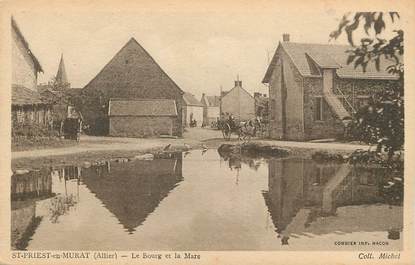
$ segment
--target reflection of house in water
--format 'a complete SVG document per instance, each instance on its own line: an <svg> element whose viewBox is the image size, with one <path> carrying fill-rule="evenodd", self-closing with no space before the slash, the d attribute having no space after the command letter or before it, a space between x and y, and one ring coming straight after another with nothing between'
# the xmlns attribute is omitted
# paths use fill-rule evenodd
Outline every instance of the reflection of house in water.
<svg viewBox="0 0 415 265"><path fill-rule="evenodd" d="M50 173L48 170L42 170L38 171L34 171L23 174L14 174L11 178L11 244L13 249L24 249L26 246L28 238L33 234L35 228L40 222L40 218L36 218L36 201L49 198L53 196L52 189L52 181Z"/></svg>
<svg viewBox="0 0 415 265"><path fill-rule="evenodd" d="M138 160L125 163L112 162L101 166L94 166L82 170L82 181L96 196L105 206L111 213L115 215L121 224L131 233L144 222L148 215L154 211L162 200L177 186L178 182L182 181L182 158L180 153L174 159Z"/></svg>
<svg viewBox="0 0 415 265"><path fill-rule="evenodd" d="M52 181L50 173L48 170L40 170L38 171L33 171L23 174L14 174L11 178L11 200L23 200L31 198L38 198L52 195Z"/></svg>
<svg viewBox="0 0 415 265"><path fill-rule="evenodd" d="M294 159L269 160L269 176L268 191L263 192L264 199L272 218L277 233L285 236L304 233L321 234L331 233L337 231L348 233L358 231L387 231L392 227L401 229L403 220L402 207L389 207L385 198L380 190L382 182L382 175L380 169L354 168L346 164L318 164L310 160ZM350 207L345 210L339 207L352 205L356 207ZM357 207L364 204L364 207Z"/></svg>

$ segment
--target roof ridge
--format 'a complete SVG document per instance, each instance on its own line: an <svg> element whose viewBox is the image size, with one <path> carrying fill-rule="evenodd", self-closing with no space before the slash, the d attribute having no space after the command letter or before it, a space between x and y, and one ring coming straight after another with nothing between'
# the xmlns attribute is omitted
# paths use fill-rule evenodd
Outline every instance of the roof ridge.
<svg viewBox="0 0 415 265"><path fill-rule="evenodd" d="M157 101L175 101L174 99L156 98L111 98L108 100L119 101Z"/></svg>
<svg viewBox="0 0 415 265"><path fill-rule="evenodd" d="M299 45L314 45L327 46L331 46L348 47L353 47L350 45L346 44L342 44L326 43L315 43L299 42L293 42L289 41L291 42L280 42L281 44L286 45L286 44L288 45L292 44Z"/></svg>
<svg viewBox="0 0 415 265"><path fill-rule="evenodd" d="M11 16L11 24L12 30L14 30L20 39L23 43L23 46L26 48L27 52L32 59L36 68L37 72L42 72L43 74L43 69L39 61L33 53L29 47L29 45L27 41L22 33L13 16Z"/></svg>

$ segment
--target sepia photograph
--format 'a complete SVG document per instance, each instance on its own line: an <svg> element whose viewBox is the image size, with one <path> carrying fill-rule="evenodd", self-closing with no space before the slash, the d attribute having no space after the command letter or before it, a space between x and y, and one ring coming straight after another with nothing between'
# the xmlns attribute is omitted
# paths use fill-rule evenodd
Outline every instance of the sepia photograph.
<svg viewBox="0 0 415 265"><path fill-rule="evenodd" d="M241 251L246 253L265 252L276 256L283 254L333 252L351 256L355 262L387 262L393 264L410 264L401 254L412 249L413 223L408 226L404 218L412 218L413 194L408 200L405 164L406 92L404 49L404 33L413 12L399 12L403 4L348 10L325 3L314 9L309 4L299 11L300 2L285 7L278 2L234 3L193 6L136 3L129 8L121 3L106 8L85 4L84 8L42 1L39 5L23 3L2 13L2 20L8 23L0 30L8 37L10 69L6 70L9 98L1 97L9 113L1 113L9 138L1 141L11 143L1 151L10 154L9 171L2 169L2 177L7 180L2 188L8 199L1 207L7 210L6 236L7 264L15 262L93 262L97 260L119 262L198 262L209 252Z"/></svg>

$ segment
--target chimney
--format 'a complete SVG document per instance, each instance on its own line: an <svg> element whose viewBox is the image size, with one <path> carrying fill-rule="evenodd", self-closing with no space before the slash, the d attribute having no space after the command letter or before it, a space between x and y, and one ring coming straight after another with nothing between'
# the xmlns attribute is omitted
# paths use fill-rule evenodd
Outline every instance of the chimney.
<svg viewBox="0 0 415 265"><path fill-rule="evenodd" d="M290 40L290 35L288 33L284 33L283 36L283 42L289 42Z"/></svg>
<svg viewBox="0 0 415 265"><path fill-rule="evenodd" d="M242 87L242 81L238 80L236 80L235 83L235 87L240 86L238 87Z"/></svg>

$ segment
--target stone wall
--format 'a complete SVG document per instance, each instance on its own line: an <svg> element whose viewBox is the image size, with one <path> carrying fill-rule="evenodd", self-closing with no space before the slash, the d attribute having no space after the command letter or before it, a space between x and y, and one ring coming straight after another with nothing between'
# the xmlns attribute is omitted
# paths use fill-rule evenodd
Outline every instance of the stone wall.
<svg viewBox="0 0 415 265"><path fill-rule="evenodd" d="M279 57L273 73L270 80L269 86L270 136L273 139L302 140L304 137L303 125L302 96L302 85L303 81L301 75L292 63L291 60L283 50L279 48L278 52Z"/></svg>
<svg viewBox="0 0 415 265"><path fill-rule="evenodd" d="M178 119L175 117L146 117L124 116L117 117L109 117L109 136L131 137L147 137L163 135L174 135L174 124Z"/></svg>
<svg viewBox="0 0 415 265"><path fill-rule="evenodd" d="M353 79L343 79L337 78L335 81L335 88L339 88L334 90L334 94L339 94L343 93L348 101L352 104L355 109L358 109L359 105L359 99L366 98L382 89L390 89L394 86L399 85L399 81L395 80L375 80ZM338 90L340 88L341 92Z"/></svg>
<svg viewBox="0 0 415 265"><path fill-rule="evenodd" d="M324 99L323 89L322 78L313 77L313 78L307 77L309 78L304 78L304 118L305 140L319 139L328 138L337 138L341 136L343 132L343 125L341 121L336 116L330 108L327 103ZM314 116L314 112L315 102L316 98L323 98L323 116L322 120L315 120Z"/></svg>

